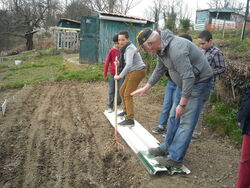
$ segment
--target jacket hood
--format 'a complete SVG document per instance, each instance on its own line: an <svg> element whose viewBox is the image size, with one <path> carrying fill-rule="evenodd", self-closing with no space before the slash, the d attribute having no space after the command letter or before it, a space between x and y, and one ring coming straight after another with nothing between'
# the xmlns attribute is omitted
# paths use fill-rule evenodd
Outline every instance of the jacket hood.
<svg viewBox="0 0 250 188"><path fill-rule="evenodd" d="M160 33L163 46L163 49L165 49L171 41L173 39L174 35L170 30L166 29L166 30L160 32L162 33Z"/></svg>

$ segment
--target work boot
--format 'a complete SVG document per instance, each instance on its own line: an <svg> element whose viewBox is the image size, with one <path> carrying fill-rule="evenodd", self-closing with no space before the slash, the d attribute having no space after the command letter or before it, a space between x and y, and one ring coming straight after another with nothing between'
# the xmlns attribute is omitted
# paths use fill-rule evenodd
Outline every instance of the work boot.
<svg viewBox="0 0 250 188"><path fill-rule="evenodd" d="M130 127L134 126L134 120L132 119L126 119L121 122L117 124L125 127L128 126L126 127Z"/></svg>
<svg viewBox="0 0 250 188"><path fill-rule="evenodd" d="M122 117L128 114L124 111L120 113L117 115Z"/></svg>
<svg viewBox="0 0 250 188"><path fill-rule="evenodd" d="M167 153L160 148L161 147L157 147L155 148L149 148L148 151L149 154L157 156L165 156L169 154Z"/></svg>
<svg viewBox="0 0 250 188"><path fill-rule="evenodd" d="M152 132L155 134L162 134L166 132L166 129L160 128L158 125L156 128L152 129Z"/></svg>
<svg viewBox="0 0 250 188"><path fill-rule="evenodd" d="M177 162L167 158L168 157L164 157L160 156L162 157L156 157L155 159L159 164L168 168L181 168L182 166L182 162Z"/></svg>

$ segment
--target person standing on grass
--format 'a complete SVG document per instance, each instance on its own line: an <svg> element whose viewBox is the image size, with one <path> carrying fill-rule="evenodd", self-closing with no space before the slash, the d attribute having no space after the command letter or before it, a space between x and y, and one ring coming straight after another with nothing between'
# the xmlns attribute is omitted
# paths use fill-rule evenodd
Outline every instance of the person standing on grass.
<svg viewBox="0 0 250 188"><path fill-rule="evenodd" d="M115 80L119 80L125 77L126 75L126 77L120 89L120 93L122 100L122 104L123 110L124 111L117 115L120 116L125 116L125 120L117 124L119 125L126 126L130 126L128 127L134 126L134 114L133 97L129 94L136 90L139 84L145 76L146 74L146 66L141 57L140 53L138 52L136 47L131 42L129 37L129 33L126 31L121 31L118 36L119 46L120 44L121 50L121 58L120 63L125 62L125 66L123 70L119 74L114 77Z"/></svg>
<svg viewBox="0 0 250 188"><path fill-rule="evenodd" d="M238 176L237 181L236 188L249 188L250 186L250 86L248 86L246 93L242 101L239 112L238 113L238 125L242 130L243 137L242 148L241 158L238 169Z"/></svg>
<svg viewBox="0 0 250 188"><path fill-rule="evenodd" d="M149 27L140 31L137 36L137 41L141 48L143 48L145 52L152 53L156 53L158 57L158 61L155 69L145 86L134 91L131 95L133 96L137 95L141 96L152 87L156 84L163 74L168 70L171 78L181 89L181 98L175 110L175 118L180 119L180 123L177 125L168 125L168 129L167 134L160 146L155 148L151 148L147 151L153 155L157 156L156 160L159 164L169 168L171 167L180 168L190 143L193 131L195 127L204 104L209 97L213 82L213 72L204 55L198 47L190 41L174 35L170 30L166 30L158 32L156 31L152 31Z"/></svg>
<svg viewBox="0 0 250 188"><path fill-rule="evenodd" d="M178 86L174 83L169 75L168 71L164 74L166 75L168 79L167 84L165 91L164 99L162 109L161 115L160 116L159 125L151 131L155 134L166 134L167 128L168 120L170 116L170 111L174 103L175 98L176 99L179 100L180 97L179 97L181 90ZM183 34L179 36L192 42L192 38L190 35L186 34ZM174 118L173 116L173 121L175 121ZM176 121L178 121L177 119Z"/></svg>
<svg viewBox="0 0 250 188"><path fill-rule="evenodd" d="M107 77L108 67L109 69L110 74L109 79L109 88L108 92L109 98L108 108L108 112L110 113L113 111L114 105L115 87L115 82L114 78L115 74L115 62L116 58L119 58L120 54L118 39L118 34L117 34L113 36L114 47L109 50L105 63L103 71L103 77L105 78ZM124 79L120 79L118 82L118 88L117 101L117 105L120 105L121 103L121 99L119 91L119 87L120 88L122 84Z"/></svg>

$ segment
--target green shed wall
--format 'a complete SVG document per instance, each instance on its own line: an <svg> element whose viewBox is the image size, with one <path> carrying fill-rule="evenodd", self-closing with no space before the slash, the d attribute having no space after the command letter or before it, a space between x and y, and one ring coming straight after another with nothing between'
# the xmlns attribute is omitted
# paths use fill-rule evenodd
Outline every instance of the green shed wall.
<svg viewBox="0 0 250 188"><path fill-rule="evenodd" d="M197 12L196 15L196 24L203 24L207 21L209 20L209 12L207 11L203 11L201 12Z"/></svg>
<svg viewBox="0 0 250 188"><path fill-rule="evenodd" d="M99 37L100 37L98 53L99 55L98 59L99 63L101 63L105 61L109 49L113 47L113 43L112 39L114 35L118 33L122 30L126 30L129 32L130 40L131 40L133 44L137 45L136 42L136 36L138 32L142 29L146 27L149 27L153 28L153 23L142 24L134 23L129 23L116 21L106 20L100 20L100 32Z"/></svg>

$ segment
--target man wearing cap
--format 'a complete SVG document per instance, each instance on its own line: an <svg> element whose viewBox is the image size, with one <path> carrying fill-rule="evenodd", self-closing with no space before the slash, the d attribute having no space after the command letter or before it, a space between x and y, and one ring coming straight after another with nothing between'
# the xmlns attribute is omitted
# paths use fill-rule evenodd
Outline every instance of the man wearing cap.
<svg viewBox="0 0 250 188"><path fill-rule="evenodd" d="M181 96L180 100L176 101L178 104L175 110L175 118L180 120L180 124L168 124L168 131L163 143L162 142L158 148L149 148L149 153L155 155L158 162L160 164L167 167L173 167L180 168L192 137L192 134L198 120L201 111L205 102L209 97L213 81L213 72L201 50L194 44L188 40L174 35L171 31L167 30L161 31L162 32L152 31L149 27L139 32L137 37L137 41L140 47L144 49L145 52L152 53L156 53L158 57L158 61L155 69L145 86L134 91L131 95L142 95L154 85L167 70L171 78L182 90Z"/></svg>

